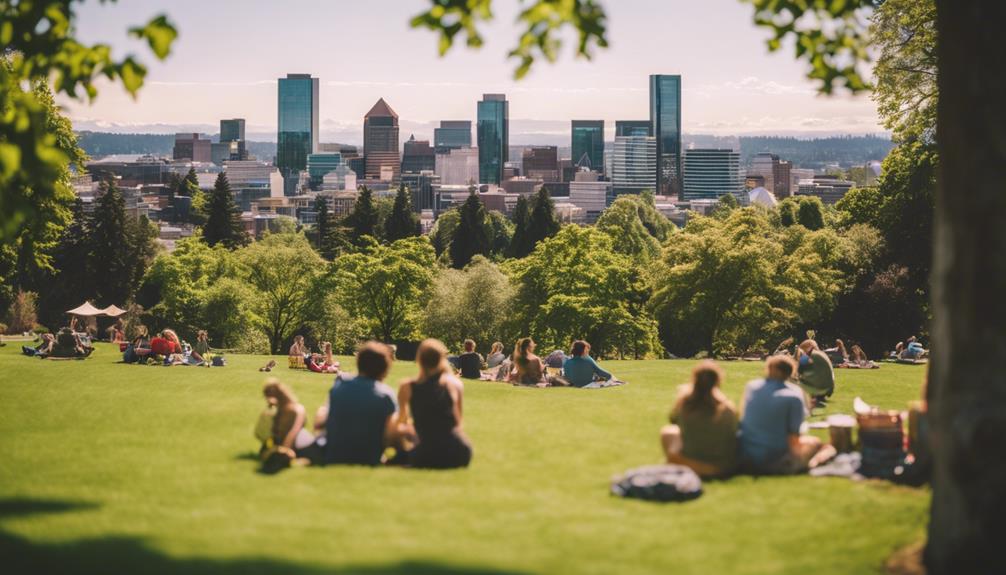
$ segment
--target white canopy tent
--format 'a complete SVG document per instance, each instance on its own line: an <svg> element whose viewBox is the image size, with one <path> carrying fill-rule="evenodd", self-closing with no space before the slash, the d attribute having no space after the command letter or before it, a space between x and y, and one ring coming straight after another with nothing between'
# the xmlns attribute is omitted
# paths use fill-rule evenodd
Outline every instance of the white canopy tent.
<svg viewBox="0 0 1006 575"><path fill-rule="evenodd" d="M95 307L89 302L85 301L84 303L77 307L66 312L71 315L75 315L85 317L92 317L101 315L105 315L105 311Z"/></svg>

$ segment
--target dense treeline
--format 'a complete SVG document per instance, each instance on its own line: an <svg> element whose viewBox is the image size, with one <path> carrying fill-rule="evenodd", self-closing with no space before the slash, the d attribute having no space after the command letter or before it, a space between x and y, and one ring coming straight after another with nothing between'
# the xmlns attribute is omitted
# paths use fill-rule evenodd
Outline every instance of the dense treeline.
<svg viewBox="0 0 1006 575"><path fill-rule="evenodd" d="M95 158L116 154L147 154L170 157L173 150L175 135L171 134L112 133L108 132L80 131L77 135L79 146L88 155ZM250 155L266 160L272 159L276 152L276 142L248 141L245 146Z"/></svg>
<svg viewBox="0 0 1006 575"><path fill-rule="evenodd" d="M739 138L742 165L747 165L755 154L769 152L791 162L798 168L821 170L829 164L837 164L844 167L860 166L869 161L884 159L895 145L890 138L878 136L854 136L848 135L822 138L800 139L789 137L765 136L743 136Z"/></svg>

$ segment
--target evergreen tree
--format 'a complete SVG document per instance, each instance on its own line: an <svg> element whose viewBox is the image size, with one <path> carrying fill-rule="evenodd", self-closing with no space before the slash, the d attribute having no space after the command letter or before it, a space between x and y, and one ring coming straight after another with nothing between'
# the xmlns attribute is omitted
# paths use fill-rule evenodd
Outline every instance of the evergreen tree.
<svg viewBox="0 0 1006 575"><path fill-rule="evenodd" d="M313 207L316 214L315 237L315 246L320 252L322 249L322 245L330 227L330 218L328 208L328 203L325 197L319 195L315 198Z"/></svg>
<svg viewBox="0 0 1006 575"><path fill-rule="evenodd" d="M346 223L349 228L350 239L354 245L361 245L361 239L365 236L377 237L377 226L379 218L371 190L365 186L360 189L353 211L346 219Z"/></svg>
<svg viewBox="0 0 1006 575"><path fill-rule="evenodd" d="M80 304L81 300L94 298L95 277L89 271L89 262L91 219L83 212L82 201L78 198L71 207L72 218L69 224L63 231L53 253L53 263L54 273L51 280L39 285L39 321L44 325L55 327L65 320L63 311Z"/></svg>
<svg viewBox="0 0 1006 575"><path fill-rule="evenodd" d="M516 204L512 217L512 221L514 225L514 230L507 253L508 257L519 258L525 257L532 251L532 246L528 228L530 216L530 209L528 201L524 196L520 196Z"/></svg>
<svg viewBox="0 0 1006 575"><path fill-rule="evenodd" d="M208 203L208 212L206 224L203 228L203 237L208 245L213 246L221 243L230 250L246 245L249 241L241 220L241 213L235 202L226 174L222 171L218 176Z"/></svg>
<svg viewBox="0 0 1006 575"><path fill-rule="evenodd" d="M133 268L129 289L130 297L134 294L141 284L147 268L157 254L157 245L158 229L146 215L142 215L134 220L130 220L128 224L130 253L129 258Z"/></svg>
<svg viewBox="0 0 1006 575"><path fill-rule="evenodd" d="M401 184L395 198L392 212L384 223L384 234L386 241L390 243L397 240L420 235L420 225L417 215L412 211L410 191Z"/></svg>
<svg viewBox="0 0 1006 575"><path fill-rule="evenodd" d="M131 294L134 278L134 269L131 230L126 218L124 197L112 179L102 183L100 197L95 204L88 253L89 271L96 279L94 296L101 302L122 305Z"/></svg>
<svg viewBox="0 0 1006 575"><path fill-rule="evenodd" d="M191 196L200 189L197 175L193 167L190 168L183 181L184 185L183 188L182 195L186 195Z"/></svg>
<svg viewBox="0 0 1006 575"><path fill-rule="evenodd" d="M536 196L528 221L528 236L530 240L528 253L530 253L538 243L557 234L561 225L555 216L554 204L547 190L542 187Z"/></svg>
<svg viewBox="0 0 1006 575"><path fill-rule="evenodd" d="M486 212L481 199L476 193L472 192L460 209L460 220L449 248L452 266L457 269L463 269L472 259L476 255L488 256L490 252L490 239L486 225Z"/></svg>

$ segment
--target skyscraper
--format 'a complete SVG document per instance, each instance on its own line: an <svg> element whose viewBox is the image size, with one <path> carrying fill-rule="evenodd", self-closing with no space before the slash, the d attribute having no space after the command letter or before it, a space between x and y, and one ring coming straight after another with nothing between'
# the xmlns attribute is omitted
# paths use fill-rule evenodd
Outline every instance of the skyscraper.
<svg viewBox="0 0 1006 575"><path fill-rule="evenodd" d="M226 119L220 120L220 134L219 139L221 143L235 141L241 141L245 140L245 120L242 118L236 118L234 119Z"/></svg>
<svg viewBox="0 0 1006 575"><path fill-rule="evenodd" d="M571 127L571 145L572 151L571 158L574 164L580 167L588 167L592 170L600 173L604 171L604 120L573 120Z"/></svg>
<svg viewBox="0 0 1006 575"><path fill-rule="evenodd" d="M286 78L280 78L278 82L278 131L276 165L285 180L284 190L286 195L296 194L297 172L305 170L308 155L318 150L319 116L318 109L319 81L308 74L288 74Z"/></svg>
<svg viewBox="0 0 1006 575"><path fill-rule="evenodd" d="M387 172L388 167L392 169L392 181L398 182L400 172L398 116L381 97L364 117L364 144L365 178L377 180L382 178L382 168Z"/></svg>
<svg viewBox="0 0 1006 575"><path fill-rule="evenodd" d="M482 100L477 105L477 140L479 159L479 182L486 184L500 184L502 177L504 164L508 161L509 133L509 109L505 94L484 94Z"/></svg>
<svg viewBox="0 0 1006 575"><path fill-rule="evenodd" d="M540 179L544 182L555 182L560 181L561 177L558 162L558 150L556 146L531 146L524 149L522 155L522 174L530 179Z"/></svg>
<svg viewBox="0 0 1006 575"><path fill-rule="evenodd" d="M656 142L654 137L646 135L645 125L642 130L642 135L616 135L614 142L614 152L612 160L612 190L614 195L627 194L637 194L647 190L656 191Z"/></svg>
<svg viewBox="0 0 1006 575"><path fill-rule="evenodd" d="M681 75L650 75L650 121L652 125L652 135L656 138L657 172L658 187L661 194L680 194L682 181L681 130Z"/></svg>
<svg viewBox="0 0 1006 575"><path fill-rule="evenodd" d="M683 162L684 166L683 187L681 199L685 200L704 199L715 199L723 195L732 194L739 197L744 191L744 180L740 167L740 153L730 149L690 149L685 151Z"/></svg>
<svg viewBox="0 0 1006 575"><path fill-rule="evenodd" d="M313 190L320 190L323 184L324 176L343 165L342 157L340 153L336 152L320 152L308 155L307 162L307 168L309 179L309 187Z"/></svg>
<svg viewBox="0 0 1006 575"><path fill-rule="evenodd" d="M211 141L207 139L202 139L198 133L176 133L172 157L176 160L188 160L196 162L210 162L212 158L211 151Z"/></svg>
<svg viewBox="0 0 1006 575"><path fill-rule="evenodd" d="M435 171L435 153L428 140L416 140L414 135L411 135L409 140L405 142L403 149L401 173L419 173L423 171Z"/></svg>
<svg viewBox="0 0 1006 575"><path fill-rule="evenodd" d="M792 166L790 162L781 161L778 156L770 153L758 153L752 159L751 167L747 172L749 176L754 175L762 177L766 189L774 194L776 198L780 200L791 195L791 176Z"/></svg>
<svg viewBox="0 0 1006 575"><path fill-rule="evenodd" d="M440 121L440 127L434 129L434 146L436 154L445 153L450 150L466 147L471 147L472 142L471 131L471 121L445 121Z"/></svg>
<svg viewBox="0 0 1006 575"><path fill-rule="evenodd" d="M615 136L653 136L652 127L652 122L648 120L617 120L615 126Z"/></svg>

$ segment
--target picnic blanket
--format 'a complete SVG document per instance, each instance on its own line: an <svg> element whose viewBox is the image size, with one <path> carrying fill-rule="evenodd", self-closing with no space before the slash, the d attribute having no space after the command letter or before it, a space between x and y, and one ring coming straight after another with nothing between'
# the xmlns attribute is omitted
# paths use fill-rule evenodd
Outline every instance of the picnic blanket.
<svg viewBox="0 0 1006 575"><path fill-rule="evenodd" d="M605 381L595 381L581 388L582 389L596 389L612 387L625 385L627 382L613 378L613 379Z"/></svg>

